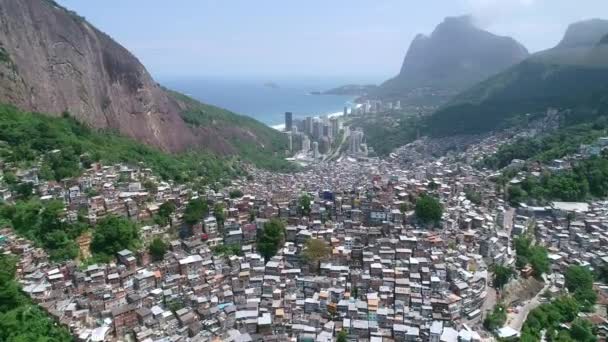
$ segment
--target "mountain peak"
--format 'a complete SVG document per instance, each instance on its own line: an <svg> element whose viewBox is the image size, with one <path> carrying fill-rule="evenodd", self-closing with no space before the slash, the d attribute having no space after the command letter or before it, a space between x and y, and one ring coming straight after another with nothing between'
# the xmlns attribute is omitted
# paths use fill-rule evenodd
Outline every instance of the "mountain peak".
<svg viewBox="0 0 608 342"><path fill-rule="evenodd" d="M434 32L445 30L466 29L478 29L474 24L472 15L461 15L463 16L446 17L436 28Z"/></svg>
<svg viewBox="0 0 608 342"><path fill-rule="evenodd" d="M476 27L470 15L454 17L447 17L436 27L430 36L419 34L412 42L407 52L399 75L386 83L379 89L381 97L396 97L403 96L411 90L418 88L430 88L443 92L459 91L480 81L519 62L528 56L528 51L520 44L512 38L499 36Z"/></svg>
<svg viewBox="0 0 608 342"><path fill-rule="evenodd" d="M589 47L596 45L604 36L608 34L608 20L598 19L589 19L591 20L580 21L569 25L563 38L557 47L564 48L580 47L584 46Z"/></svg>

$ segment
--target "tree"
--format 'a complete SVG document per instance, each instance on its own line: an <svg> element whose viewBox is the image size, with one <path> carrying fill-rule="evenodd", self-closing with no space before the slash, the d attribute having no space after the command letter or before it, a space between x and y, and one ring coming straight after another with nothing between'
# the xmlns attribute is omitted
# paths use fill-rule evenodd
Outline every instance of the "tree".
<svg viewBox="0 0 608 342"><path fill-rule="evenodd" d="M243 192L241 190L237 189L233 190L232 189L229 193L229 196L231 199L240 198L243 196Z"/></svg>
<svg viewBox="0 0 608 342"><path fill-rule="evenodd" d="M569 211L566 215L567 225L567 229L570 230L572 220L576 219L575 218L575 214L574 213Z"/></svg>
<svg viewBox="0 0 608 342"><path fill-rule="evenodd" d="M267 261L273 257L278 251L283 241L284 232L285 226L281 220L277 219L271 219L269 222L265 223L260 236L257 243L257 248L260 253L265 259Z"/></svg>
<svg viewBox="0 0 608 342"><path fill-rule="evenodd" d="M151 180L147 179L149 180L145 180L142 185L146 191L152 194L156 194L158 192L158 188L156 184L156 183Z"/></svg>
<svg viewBox="0 0 608 342"><path fill-rule="evenodd" d="M139 229L135 223L123 217L110 215L99 221L94 231L91 246L92 252L98 256L102 260L109 260L118 252L124 249L136 250L139 246Z"/></svg>
<svg viewBox="0 0 608 342"><path fill-rule="evenodd" d="M157 237L150 244L148 249L151 256L152 256L155 261L159 261L163 259L167 251L167 244L161 239Z"/></svg>
<svg viewBox="0 0 608 342"><path fill-rule="evenodd" d="M34 188L33 184L29 182L23 182L18 184L13 187L13 191L15 191L19 197L20 198L24 200L28 200L32 197Z"/></svg>
<svg viewBox="0 0 608 342"><path fill-rule="evenodd" d="M309 216L311 212L311 204L312 200L308 194L303 194L299 199L299 206L300 212L302 216Z"/></svg>
<svg viewBox="0 0 608 342"><path fill-rule="evenodd" d="M331 249L329 245L323 240L319 239L310 239L305 243L305 248L303 252L304 258L309 262L311 266L318 269L320 261L327 257L331 253Z"/></svg>
<svg viewBox="0 0 608 342"><path fill-rule="evenodd" d="M569 266L565 273L565 285L571 294L572 293L579 289L591 289L593 286L593 275L589 269L585 267L576 265L571 265L573 266Z"/></svg>
<svg viewBox="0 0 608 342"><path fill-rule="evenodd" d="M494 307L492 312L486 317L483 323L484 327L489 331L493 331L500 328L506 323L507 317L506 311L504 306L499 304Z"/></svg>
<svg viewBox="0 0 608 342"><path fill-rule="evenodd" d="M168 201L160 205L158 212L158 220L161 225L166 225L170 223L171 221L170 219L172 214L175 212L176 208L175 204L171 201Z"/></svg>
<svg viewBox="0 0 608 342"><path fill-rule="evenodd" d="M338 333L336 342L347 342L347 338L348 336L345 330L342 330Z"/></svg>
<svg viewBox="0 0 608 342"><path fill-rule="evenodd" d="M546 248L541 246L533 246L530 250L529 262L533 270L536 277L540 277L544 274L549 272L550 268L550 261L548 257L548 253Z"/></svg>
<svg viewBox="0 0 608 342"><path fill-rule="evenodd" d="M574 341L587 342L593 342L597 341L597 338L593 332L591 322L580 318L573 321L570 331L570 335Z"/></svg>
<svg viewBox="0 0 608 342"><path fill-rule="evenodd" d="M494 269L494 273L493 282L495 288L502 290L504 287L509 281L514 274L513 270L509 267L501 265L495 265Z"/></svg>
<svg viewBox="0 0 608 342"><path fill-rule="evenodd" d="M213 213L217 223L220 227L223 227L225 221L225 217L224 204L220 202L214 205Z"/></svg>
<svg viewBox="0 0 608 342"><path fill-rule="evenodd" d="M208 212L208 206L206 202L199 198L197 198L189 201L185 209L183 218L185 223L192 226L200 221Z"/></svg>
<svg viewBox="0 0 608 342"><path fill-rule="evenodd" d="M435 198L425 194L420 197L416 200L415 213L417 218L424 223L436 223L440 221L442 216L443 211L443 207L439 201Z"/></svg>
<svg viewBox="0 0 608 342"><path fill-rule="evenodd" d="M477 205L480 205L482 201L482 198L480 193L475 191L466 191L465 194L466 198L473 203Z"/></svg>

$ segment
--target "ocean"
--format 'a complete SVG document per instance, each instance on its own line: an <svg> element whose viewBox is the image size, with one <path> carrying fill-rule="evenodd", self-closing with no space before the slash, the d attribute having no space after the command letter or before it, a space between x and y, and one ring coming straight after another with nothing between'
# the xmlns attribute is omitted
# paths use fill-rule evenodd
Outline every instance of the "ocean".
<svg viewBox="0 0 608 342"><path fill-rule="evenodd" d="M343 111L344 106L350 106L355 97L351 96L319 95L311 95L310 93L316 91L323 91L343 85L339 80L331 81L276 81L272 80L264 81L253 80L241 81L210 79L168 79L160 81L163 85L192 97L202 102L224 108L234 112L252 117L270 126L277 127L284 123L284 112L293 112L293 118L303 118L307 116L318 116L337 113Z"/></svg>

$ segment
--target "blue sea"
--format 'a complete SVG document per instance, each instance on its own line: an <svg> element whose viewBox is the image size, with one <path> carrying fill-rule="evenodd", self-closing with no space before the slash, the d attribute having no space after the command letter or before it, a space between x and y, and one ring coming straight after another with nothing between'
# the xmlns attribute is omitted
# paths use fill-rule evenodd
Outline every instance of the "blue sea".
<svg viewBox="0 0 608 342"><path fill-rule="evenodd" d="M319 95L311 95L310 93L316 91L323 91L346 84L339 80L327 81L319 81L309 80L305 81L293 80L286 81L270 80L247 80L243 81L212 79L165 79L160 82L169 88L186 94L202 102L210 104L252 117L270 126L281 125L284 121L284 112L293 112L294 118L303 118L307 116L319 116L343 111L344 106L351 105L355 97L349 96Z"/></svg>

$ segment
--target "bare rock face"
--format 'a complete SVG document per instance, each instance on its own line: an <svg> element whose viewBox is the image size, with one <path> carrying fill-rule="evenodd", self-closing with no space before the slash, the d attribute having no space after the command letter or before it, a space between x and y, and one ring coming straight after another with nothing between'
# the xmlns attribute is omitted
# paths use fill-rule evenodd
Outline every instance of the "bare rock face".
<svg viewBox="0 0 608 342"><path fill-rule="evenodd" d="M525 47L510 37L498 36L475 26L471 17L466 16L460 17L448 17L436 27L430 36L420 34L413 40L404 59L399 75L389 80L380 86L378 90L379 97L398 98L402 95L415 89L429 88L434 92L447 92L452 95L473 85L527 58L529 54Z"/></svg>
<svg viewBox="0 0 608 342"><path fill-rule="evenodd" d="M95 128L115 130L144 143L156 146L167 151L180 151L201 142L181 118L178 104L152 78L141 63L126 49L73 13L58 6L51 0L0 0L0 102L10 103L26 110L61 115L65 110L81 121Z"/></svg>

